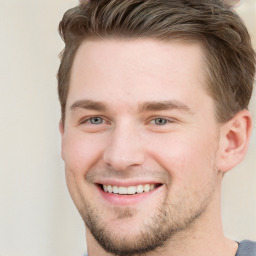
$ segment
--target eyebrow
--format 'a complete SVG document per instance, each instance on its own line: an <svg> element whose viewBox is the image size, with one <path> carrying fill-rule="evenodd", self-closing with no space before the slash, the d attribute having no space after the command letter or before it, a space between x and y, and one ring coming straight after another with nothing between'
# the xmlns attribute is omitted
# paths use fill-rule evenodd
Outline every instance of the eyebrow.
<svg viewBox="0 0 256 256"><path fill-rule="evenodd" d="M154 101L143 103L140 107L140 112L155 111L171 110L175 109L188 113L192 113L192 111L188 106L183 103L179 101L173 100L171 100L169 101L158 102Z"/></svg>
<svg viewBox="0 0 256 256"><path fill-rule="evenodd" d="M139 108L139 112L161 111L167 110L171 110L175 109L186 113L192 113L192 111L188 106L183 103L179 101L174 100L170 100L168 101L160 101L162 102L155 101L151 101L140 104ZM73 110L81 108L81 109L85 109L99 111L107 111L107 105L101 102L90 100L78 100L71 105L70 110Z"/></svg>
<svg viewBox="0 0 256 256"><path fill-rule="evenodd" d="M70 109L73 110L80 108L85 109L100 111L106 111L106 105L100 102L89 100L80 100L75 102L71 105Z"/></svg>

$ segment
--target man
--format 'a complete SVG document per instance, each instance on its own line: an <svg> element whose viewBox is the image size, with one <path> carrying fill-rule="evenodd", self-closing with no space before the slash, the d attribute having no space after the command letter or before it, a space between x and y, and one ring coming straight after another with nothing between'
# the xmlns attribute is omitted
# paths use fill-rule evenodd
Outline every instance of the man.
<svg viewBox="0 0 256 256"><path fill-rule="evenodd" d="M224 174L238 164L245 156L252 128L252 117L247 108L251 96L255 69L255 56L248 33L242 21L229 7L219 0L92 0L83 3L67 12L60 24L60 32L65 44L58 76L58 89L62 112L60 127L62 138L62 157L64 161L68 188L72 198L85 223L89 256L125 255L214 256L256 255L254 242L245 241L239 244L225 237L222 229L220 203L221 199L221 184Z"/></svg>

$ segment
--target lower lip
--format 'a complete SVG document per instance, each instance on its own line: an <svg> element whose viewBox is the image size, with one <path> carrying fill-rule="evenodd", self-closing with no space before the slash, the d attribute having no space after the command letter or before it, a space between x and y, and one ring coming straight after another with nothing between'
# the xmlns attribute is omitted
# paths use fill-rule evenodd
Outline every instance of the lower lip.
<svg viewBox="0 0 256 256"><path fill-rule="evenodd" d="M103 190L98 186L97 187L98 190L100 194L103 198L105 200L109 203L115 205L123 206L137 204L145 200L151 196L152 196L158 192L162 189L163 185L162 185L149 192L144 192L139 194L129 195L122 195L110 193L108 193Z"/></svg>

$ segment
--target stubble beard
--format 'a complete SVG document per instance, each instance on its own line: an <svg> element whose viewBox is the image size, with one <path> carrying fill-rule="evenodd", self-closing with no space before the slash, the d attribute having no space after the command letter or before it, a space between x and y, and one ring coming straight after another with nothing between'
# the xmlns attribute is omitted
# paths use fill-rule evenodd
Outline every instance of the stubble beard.
<svg viewBox="0 0 256 256"><path fill-rule="evenodd" d="M170 240L177 234L190 229L196 221L205 211L211 200L214 190L213 184L211 184L212 189L205 194L200 192L193 195L182 195L175 197L178 198L175 202L168 206L167 193L162 203L155 212L148 220L143 223L140 233L131 238L127 238L118 232L114 233L114 230L108 230L107 225L99 212L89 201L85 201L83 207L79 209L80 214L82 217L86 226L100 246L107 252L117 256L130 256L147 255L147 253L163 249ZM136 215L136 211L131 208L127 208L123 209L116 209L117 219L122 219L131 218ZM189 201L192 196L193 198L193 202ZM202 199L202 194L204 195Z"/></svg>

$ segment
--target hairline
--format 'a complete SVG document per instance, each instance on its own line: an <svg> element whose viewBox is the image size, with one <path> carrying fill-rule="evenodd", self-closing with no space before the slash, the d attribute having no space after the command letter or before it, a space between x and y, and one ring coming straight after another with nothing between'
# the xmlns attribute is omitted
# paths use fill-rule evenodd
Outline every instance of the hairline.
<svg viewBox="0 0 256 256"><path fill-rule="evenodd" d="M130 37L122 35L116 33L112 35L111 34L102 36L98 35L90 35L83 38L77 42L75 52L72 59L71 64L70 71L68 75L68 79L66 80L67 86L67 91L65 97L65 104L64 113L62 113L61 120L64 125L65 121L65 117L67 105L67 99L68 97L72 72L74 61L79 50L83 44L87 41L102 41L111 40L130 41L141 40L146 39L161 42L167 43L171 41L178 41L199 44L197 45L201 45L202 53L202 60L204 68L202 70L205 84L203 83L206 93L213 99L215 106L215 117L217 122L221 123L218 117L217 110L217 102L211 93L211 82L210 84L211 77L210 64L207 57L209 56L209 49L207 48L207 44L204 35L197 36L187 35L176 33L175 32L175 36L171 35L167 38L158 38L154 35L150 36L148 35L144 37L140 36L136 36Z"/></svg>

